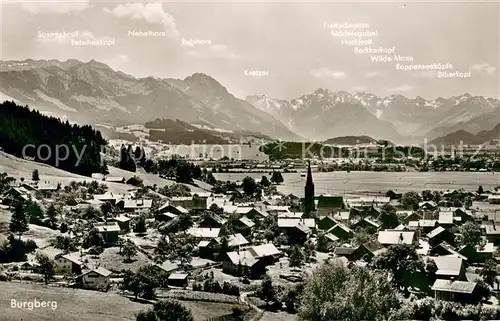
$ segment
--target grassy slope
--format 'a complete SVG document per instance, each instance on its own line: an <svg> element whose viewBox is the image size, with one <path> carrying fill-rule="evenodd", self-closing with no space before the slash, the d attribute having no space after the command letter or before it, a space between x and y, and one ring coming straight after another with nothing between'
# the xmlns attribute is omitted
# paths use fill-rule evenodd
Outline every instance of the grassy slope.
<svg viewBox="0 0 500 321"><path fill-rule="evenodd" d="M63 186L68 184L72 181L92 181L90 177L83 176L65 171L45 164L19 158L0 151L0 172L6 172L10 175L18 179L23 178L30 180L34 169L38 170L42 182L47 181L54 183L60 182ZM135 175L141 178L146 185L156 185L160 186L171 185L176 182L161 178L157 175L140 172L135 173L122 170L115 167L109 166L109 176L120 176L127 179ZM117 193L125 193L134 186L129 185L109 182L104 182L108 187L110 192ZM193 192L203 192L203 189L188 185ZM203 187L211 187L207 185Z"/></svg>
<svg viewBox="0 0 500 321"><path fill-rule="evenodd" d="M71 289L31 284L12 282L0 282L0 320L5 321L34 320L41 321L66 321L70 320L87 321L94 321L98 320L115 321L135 320L135 313L151 306L132 301L114 293L107 293L85 290ZM230 313L233 305L228 304L187 301L184 304L191 309L196 321L200 321L225 314ZM49 308L42 308L30 310L26 309L15 309L10 307L11 298L20 301L31 301L35 299L49 301L57 301L57 308L54 312Z"/></svg>

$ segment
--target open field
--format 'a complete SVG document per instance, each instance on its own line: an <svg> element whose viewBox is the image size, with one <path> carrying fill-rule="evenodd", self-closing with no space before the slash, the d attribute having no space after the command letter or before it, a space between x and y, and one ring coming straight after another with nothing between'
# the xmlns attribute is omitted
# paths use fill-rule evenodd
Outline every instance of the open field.
<svg viewBox="0 0 500 321"><path fill-rule="evenodd" d="M115 293L105 293L93 291L63 288L32 284L13 282L0 282L0 320L5 321L17 321L21 320L28 321L66 321L70 320L87 321L118 321L135 320L135 313L151 306L132 301ZM191 309L196 321L200 321L232 312L233 305L229 304L188 301L182 303ZM53 310L49 307L29 310L25 309L10 308L12 298L18 301L33 301L35 298L40 301L57 301L57 309Z"/></svg>
<svg viewBox="0 0 500 321"><path fill-rule="evenodd" d="M313 172L313 179L315 186L315 191L316 195L325 194L342 194L385 193L391 189L398 192L421 191L426 189L443 191L462 188L469 190L477 190L478 186L482 185L484 189L489 189L500 185L500 174L491 172L487 173L479 172L374 172L362 171L364 172L351 171L350 173L337 171L339 172ZM291 193L298 196L303 196L304 190L305 178L301 177L299 173L283 173L284 183L278 186L278 191L287 194ZM266 173L213 173L216 179L225 181L228 180L234 181L241 180L246 176L251 176L258 180Z"/></svg>
<svg viewBox="0 0 500 321"><path fill-rule="evenodd" d="M63 186L68 184L72 181L82 182L85 181L92 181L92 178L71 173L45 164L23 159L1 152L0 153L0 172L6 172L11 176L17 179L23 178L27 180L31 179L33 170L38 169L41 182L47 181L54 184L61 183ZM131 186L124 184L105 182L108 187L110 192L117 193L126 193L131 187ZM134 176L130 172L128 176Z"/></svg>

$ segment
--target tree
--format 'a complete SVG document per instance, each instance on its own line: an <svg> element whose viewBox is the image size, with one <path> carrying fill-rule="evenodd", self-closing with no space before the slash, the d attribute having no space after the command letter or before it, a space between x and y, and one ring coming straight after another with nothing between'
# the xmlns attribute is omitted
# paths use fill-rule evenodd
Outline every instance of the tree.
<svg viewBox="0 0 500 321"><path fill-rule="evenodd" d="M389 229L394 228L399 225L399 219L396 213L396 209L390 204L386 204L381 208L382 212L380 218L380 219L382 223L382 228L385 229Z"/></svg>
<svg viewBox="0 0 500 321"><path fill-rule="evenodd" d="M131 262L131 258L137 254L137 250L133 242L129 240L127 240L123 246L120 254L126 258L126 262Z"/></svg>
<svg viewBox="0 0 500 321"><path fill-rule="evenodd" d="M86 249L93 247L103 247L104 245L104 240L102 236L98 231L96 228L93 228L85 235L83 239L82 246L85 250Z"/></svg>
<svg viewBox="0 0 500 321"><path fill-rule="evenodd" d="M15 178L8 176L8 174L6 173L0 173L0 195L7 191L12 183L15 182Z"/></svg>
<svg viewBox="0 0 500 321"><path fill-rule="evenodd" d="M153 308L145 311L141 311L137 316L136 321L194 321L192 313L183 305L179 301L173 300L160 300L154 304Z"/></svg>
<svg viewBox="0 0 500 321"><path fill-rule="evenodd" d="M254 179L248 176L246 176L243 180L242 184L244 193L249 196L253 196L255 194L257 187L257 185Z"/></svg>
<svg viewBox="0 0 500 321"><path fill-rule="evenodd" d="M463 246L468 245L474 248L479 245L481 245L485 242L482 238L482 234L480 226L476 223L472 221L468 221L462 225L458 229L458 233L457 240L459 244Z"/></svg>
<svg viewBox="0 0 500 321"><path fill-rule="evenodd" d="M284 182L283 176L282 176L281 172L277 171L273 171L271 178L271 182L278 185Z"/></svg>
<svg viewBox="0 0 500 321"><path fill-rule="evenodd" d="M290 267L300 267L303 265L305 258L304 254L301 249L298 245L295 245L290 248L289 261Z"/></svg>
<svg viewBox="0 0 500 321"><path fill-rule="evenodd" d="M43 219L44 215L43 209L35 202L31 200L29 200L24 203L24 209L28 219L29 224L41 224L41 220Z"/></svg>
<svg viewBox="0 0 500 321"><path fill-rule="evenodd" d="M100 209L104 216L105 220L106 222L107 220L108 214L110 214L111 213L113 209L113 205L108 201L104 202L106 203L101 204Z"/></svg>
<svg viewBox="0 0 500 321"><path fill-rule="evenodd" d="M107 176L108 174L109 176L109 171L107 163L104 159L101 167L100 174L103 175L103 179L105 180Z"/></svg>
<svg viewBox="0 0 500 321"><path fill-rule="evenodd" d="M272 280L269 275L266 274L257 293L258 297L265 301L267 305L268 304L276 301L276 294L277 294L274 286Z"/></svg>
<svg viewBox="0 0 500 321"><path fill-rule="evenodd" d="M138 218L135 222L133 230L136 233L145 233L147 230L146 226L146 222L145 217L141 215Z"/></svg>
<svg viewBox="0 0 500 321"><path fill-rule="evenodd" d="M423 201L432 201L433 199L433 195L432 191L429 190L425 190L421 192Z"/></svg>
<svg viewBox="0 0 500 321"><path fill-rule="evenodd" d="M37 169L34 169L32 173L32 181L37 182L40 180L39 175L39 173Z"/></svg>
<svg viewBox="0 0 500 321"><path fill-rule="evenodd" d="M66 254L72 251L76 251L76 246L73 240L68 236L62 236L58 235L56 238L56 242L54 246L54 247L62 250Z"/></svg>
<svg viewBox="0 0 500 321"><path fill-rule="evenodd" d="M55 226L57 222L57 214L58 216L57 210L52 202L47 209L46 214L47 217L49 221L50 226Z"/></svg>
<svg viewBox="0 0 500 321"><path fill-rule="evenodd" d="M483 278L485 282L491 286L493 286L494 283L497 275L496 262L492 259L490 259L485 262L483 267L480 272L480 274Z"/></svg>
<svg viewBox="0 0 500 321"><path fill-rule="evenodd" d="M406 208L413 209L418 209L418 205L422 200L422 198L419 193L415 192L408 192L402 195L401 202Z"/></svg>
<svg viewBox="0 0 500 321"><path fill-rule="evenodd" d="M482 186L480 185L477 191L478 194L483 194L484 192L484 190Z"/></svg>
<svg viewBox="0 0 500 321"><path fill-rule="evenodd" d="M28 231L29 230L28 221L25 213L23 204L21 202L17 202L14 206L14 210L12 214L10 223L9 228L12 234L18 234L20 240L23 233Z"/></svg>
<svg viewBox="0 0 500 321"><path fill-rule="evenodd" d="M217 182L217 181L212 173L213 172L208 172L205 177L205 182L212 186L216 184Z"/></svg>
<svg viewBox="0 0 500 321"><path fill-rule="evenodd" d="M375 258L373 265L377 269L389 271L392 273L394 283L405 291L407 291L408 287L413 284L412 282L425 272L425 264L416 252L416 247L412 245L404 244L389 246L388 250Z"/></svg>
<svg viewBox="0 0 500 321"><path fill-rule="evenodd" d="M324 233L323 233L319 235L317 241L316 250L320 252L325 252L323 253L329 252L330 248L329 245L329 241L327 237L326 237Z"/></svg>
<svg viewBox="0 0 500 321"><path fill-rule="evenodd" d="M260 183L260 185L265 186L263 187L268 187L272 184L271 183L267 177L268 176L263 175L265 176L262 176Z"/></svg>
<svg viewBox="0 0 500 321"><path fill-rule="evenodd" d="M40 274L44 275L45 284L47 284L54 274L54 261L50 260L48 256L42 253L37 253L35 257L36 260L38 264L37 268Z"/></svg>
<svg viewBox="0 0 500 321"><path fill-rule="evenodd" d="M325 264L313 272L312 277L306 280L304 289L301 296L301 301L298 310L300 319L310 321L351 320L387 320L392 310L400 307L396 292L388 280L386 273L376 273L365 267L354 267L349 269L339 264Z"/></svg>

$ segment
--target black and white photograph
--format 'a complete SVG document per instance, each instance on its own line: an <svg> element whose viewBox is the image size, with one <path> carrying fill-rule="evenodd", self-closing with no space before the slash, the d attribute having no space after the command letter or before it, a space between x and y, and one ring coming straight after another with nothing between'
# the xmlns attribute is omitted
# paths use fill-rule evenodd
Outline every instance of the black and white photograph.
<svg viewBox="0 0 500 321"><path fill-rule="evenodd" d="M500 320L500 0L273 0L0 0L0 321L299 321Z"/></svg>

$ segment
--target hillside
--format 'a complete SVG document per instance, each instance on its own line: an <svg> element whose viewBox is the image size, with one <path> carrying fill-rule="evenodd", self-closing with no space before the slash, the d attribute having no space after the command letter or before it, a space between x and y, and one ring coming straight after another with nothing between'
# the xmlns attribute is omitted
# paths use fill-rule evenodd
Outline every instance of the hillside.
<svg viewBox="0 0 500 321"><path fill-rule="evenodd" d="M370 144L375 143L378 141L368 136L343 136L341 137L337 137L328 139L323 142L324 144L341 145L351 145L366 144Z"/></svg>
<svg viewBox="0 0 500 321"><path fill-rule="evenodd" d="M484 144L492 140L500 139L500 123L490 130L484 130L474 134L464 130L459 130L438 138L431 141L430 143L438 146L445 145L458 145L461 143L468 145Z"/></svg>
<svg viewBox="0 0 500 321"><path fill-rule="evenodd" d="M0 173L6 172L11 176L17 179L30 179L32 174L33 170L38 169L41 182L46 181L51 184L61 183L62 186L67 185L72 181L80 182L93 180L91 178L67 172L63 170L45 164L39 163L29 160L18 158L12 155L0 151ZM120 176L127 179L133 176L137 176L141 178L146 185L169 186L175 184L174 181L161 178L157 175L144 173L140 171L135 173L122 170L113 166L109 166L109 176ZM98 181L107 185L110 192L117 193L125 193L134 187L130 185L117 183ZM205 183L199 183L203 188L196 187L191 185L186 185L194 192L202 192L211 187Z"/></svg>
<svg viewBox="0 0 500 321"><path fill-rule="evenodd" d="M109 292L105 293L94 291L47 286L35 284L29 284L6 282L0 282L0 311L2 311L2 321L36 320L41 321L65 321L69 320L88 321L136 321L135 313L150 308L152 305L133 301L116 293ZM230 313L234 305L225 303L186 301L181 302L191 310L195 321L201 321ZM9 306L11 298L20 301L33 301L35 298L40 301L57 301L57 309L53 310L49 307L44 309L14 309Z"/></svg>
<svg viewBox="0 0 500 321"><path fill-rule="evenodd" d="M153 121L145 123L145 127L149 130L149 140L154 141L161 141L165 143L178 144L198 144L202 143L211 144L228 144L227 140L209 133L207 130L203 130L189 124L180 120L162 119L157 119Z"/></svg>
<svg viewBox="0 0 500 321"><path fill-rule="evenodd" d="M102 166L100 156L100 152L107 143L99 132L88 125L80 126L76 124L72 125L57 118L45 116L34 110L7 101L0 104L0 149L6 152L23 158L30 157L37 161L58 167L64 170L79 174L90 176L93 172L99 172Z"/></svg>

